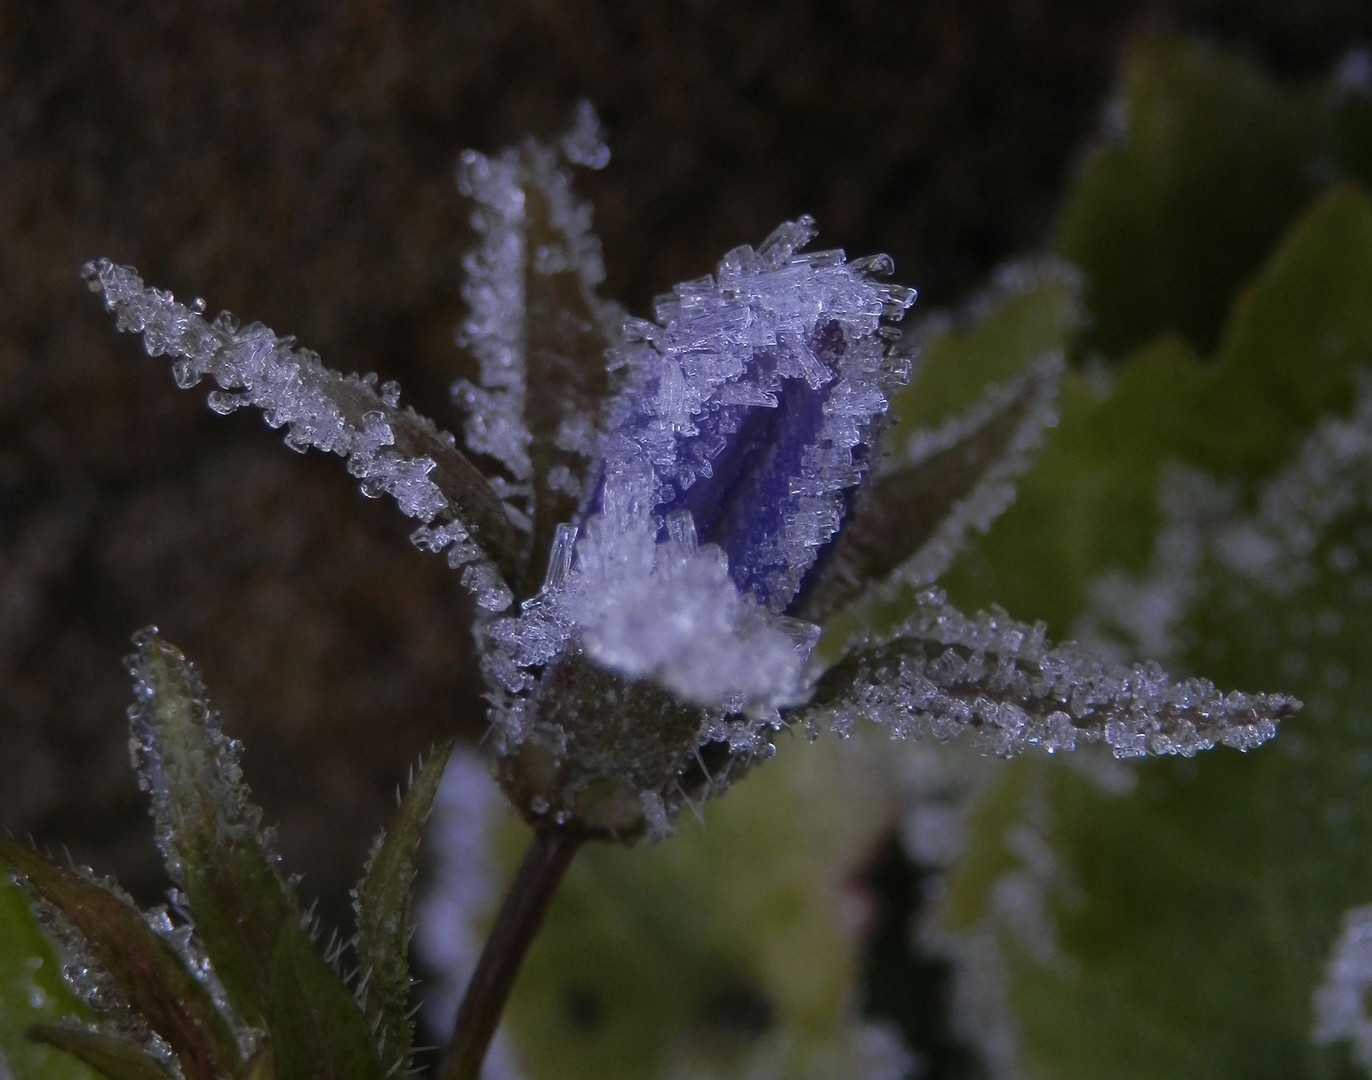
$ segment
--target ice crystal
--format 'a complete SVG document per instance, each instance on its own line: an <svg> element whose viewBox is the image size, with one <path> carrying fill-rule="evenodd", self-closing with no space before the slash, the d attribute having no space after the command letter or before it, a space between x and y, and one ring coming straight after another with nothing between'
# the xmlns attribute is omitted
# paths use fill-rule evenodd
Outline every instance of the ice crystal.
<svg viewBox="0 0 1372 1080"><path fill-rule="evenodd" d="M547 663L574 638L598 662L632 677L652 677L690 702L772 710L796 700L813 631L780 616L843 516L843 493L861 479L875 419L884 411L896 364L889 359L880 319L903 312L914 293L875 281L836 252L795 254L813 232L808 219L782 226L757 251L745 246L726 255L714 277L690 282L656 303L658 323L632 323L612 362L627 369L627 388L610 404L611 430L605 441L603 472L589 514L555 546L545 589L522 617L492 630L511 662L496 669L509 690L524 690L528 678L516 672Z"/></svg>
<svg viewBox="0 0 1372 1080"><path fill-rule="evenodd" d="M141 332L150 355L171 354L179 386L215 379L209 405L222 413L251 403L299 449L313 447L342 455L368 495L388 494L419 523L415 544L448 555L487 612L476 626L506 789L529 817L609 836L656 835L694 795L722 790L731 772L771 752L771 733L794 721L846 731L859 718L877 719L898 736L976 731L983 748L1001 754L1101 740L1121 756L1192 753L1220 743L1246 749L1264 741L1297 703L1279 695L1222 694L1201 679L1172 683L1154 664L1109 665L998 613L971 618L928 598L896 636L855 643L830 671L817 670L811 655L822 621L873 583L930 585L954 557L969 529L985 529L1013 497L1013 483L1053 422L1062 359L1047 356L944 427L890 441L882 428L893 390L910 374L911 358L893 325L914 301L914 290L885 281L894 265L884 254L849 260L842 250L806 250L816 231L808 216L783 224L757 246L730 250L712 272L656 298L652 320L624 317L594 293L604 274L587 207L572 196L568 164L601 168L609 159L594 112L585 106L556 148L530 140L496 155L464 154L458 184L473 201L478 245L464 262L469 315L458 333L476 376L453 389L467 413L465 452L430 422L398 406L398 387L331 371L290 339L222 315L212 321L106 259L87 266L87 276L123 329Z"/></svg>

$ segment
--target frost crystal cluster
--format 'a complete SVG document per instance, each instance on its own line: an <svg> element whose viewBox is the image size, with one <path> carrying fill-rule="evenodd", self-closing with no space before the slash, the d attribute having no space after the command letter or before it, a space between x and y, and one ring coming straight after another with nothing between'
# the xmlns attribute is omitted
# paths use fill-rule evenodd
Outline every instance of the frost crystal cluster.
<svg viewBox="0 0 1372 1080"><path fill-rule="evenodd" d="M498 773L507 792L531 820L597 837L660 834L685 802L715 791L771 748L770 733L790 723L845 732L861 717L887 725L894 735L978 733L986 749L1002 754L1103 740L1119 755L1191 753L1220 743L1245 749L1262 742L1298 703L1277 695L1225 695L1201 680L1171 683L1155 665L1109 666L998 614L966 618L929 589L971 528L985 529L1006 504L1053 417L1062 358L1047 356L938 429L889 435L888 405L912 364L896 327L915 291L886 281L894 266L883 254L849 261L841 250L806 251L816 232L809 217L783 224L757 246L727 252L713 272L656 299L652 320L630 318L595 294L604 274L587 207L572 196L567 164L601 167L609 160L593 113L585 107L557 148L531 140L494 156L466 153L458 175L481 242L465 261L468 316L457 337L471 359L471 377L453 388L466 417L464 446L399 403L396 386L332 372L290 339L185 305L104 259L86 270L121 329L142 332L149 354L171 354L179 386L213 379L212 409L257 405L293 448L313 447L342 455L368 495L389 494L420 526L413 539L459 566L485 612L476 629L490 692ZM891 636L852 642L828 671L811 654L825 619L873 587L926 589L912 617Z"/></svg>

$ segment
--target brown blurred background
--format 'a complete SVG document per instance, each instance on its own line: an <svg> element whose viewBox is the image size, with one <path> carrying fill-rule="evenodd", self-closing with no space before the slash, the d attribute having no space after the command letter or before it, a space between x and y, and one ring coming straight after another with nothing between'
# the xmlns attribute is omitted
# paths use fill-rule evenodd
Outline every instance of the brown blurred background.
<svg viewBox="0 0 1372 1080"><path fill-rule="evenodd" d="M450 333L460 317L459 261L470 240L452 169L463 147L494 150L528 132L557 133L581 96L598 106L615 154L607 171L580 178L606 251L607 291L641 313L653 293L708 270L722 252L803 211L817 215L825 244L891 253L927 309L955 301L996 263L1042 242L1063 183L1098 120L1121 44L1138 31L1179 29L1247 50L1283 78L1317 74L1372 32L1368 0L950 0L691 3L359 0L132 2L100 0L0 0L0 827L59 844L153 900L165 885L125 749L128 687L120 661L133 630L152 621L198 661L231 732L247 742L246 774L329 923L346 920L346 890L409 762L443 732L481 733L483 712L468 645L468 605L453 573L407 545L407 523L389 506L364 502L337 461L289 454L256 416L215 417L113 325L78 279L79 264L99 254L137 265L149 281L296 335L334 366L398 378L419 409L456 428L445 388L462 370Z"/></svg>

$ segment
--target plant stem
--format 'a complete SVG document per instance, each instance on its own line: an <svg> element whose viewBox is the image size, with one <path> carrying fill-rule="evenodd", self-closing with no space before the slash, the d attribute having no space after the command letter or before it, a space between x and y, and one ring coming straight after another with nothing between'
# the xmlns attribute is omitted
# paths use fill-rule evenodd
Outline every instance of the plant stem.
<svg viewBox="0 0 1372 1080"><path fill-rule="evenodd" d="M556 829L535 829L534 838L513 883L508 890L457 1013L442 1072L442 1080L478 1080L482 1064L522 962L540 926L550 900L582 840Z"/></svg>

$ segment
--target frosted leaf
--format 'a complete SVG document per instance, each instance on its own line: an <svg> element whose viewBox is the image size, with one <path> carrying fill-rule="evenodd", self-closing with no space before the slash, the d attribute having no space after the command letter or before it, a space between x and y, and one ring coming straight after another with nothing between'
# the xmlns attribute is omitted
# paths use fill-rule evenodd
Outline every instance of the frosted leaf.
<svg viewBox="0 0 1372 1080"><path fill-rule="evenodd" d="M198 673L179 651L156 636L156 628L147 628L135 636L136 652L125 661L134 682L134 701L127 711L131 733L129 746L140 789L149 795L156 840L171 878L178 886L185 886L181 847L208 826L222 842L263 845L270 863L280 861L267 845L259 808L252 802L242 778L240 762L241 746L224 734L219 716L211 707ZM192 790L209 803L210 818L192 821L186 818L187 808L196 802L186 797Z"/></svg>
<svg viewBox="0 0 1372 1080"><path fill-rule="evenodd" d="M1164 470L1158 496L1163 522L1156 535L1150 572L1140 577L1113 571L1092 582L1087 610L1074 627L1077 636L1097 650L1124 659L1137 654L1164 660L1180 653L1179 631L1199 590L1199 573L1214 534L1226 519L1232 520L1237 510L1237 491L1222 486L1199 471L1173 466ZM1259 561L1268 563L1266 552Z"/></svg>
<svg viewBox="0 0 1372 1080"><path fill-rule="evenodd" d="M1104 742L1118 758L1176 754L1188 756L1220 744L1248 750L1274 736L1277 723L1297 710L1301 703L1283 694L1220 693L1209 681L1193 678L1174 683L1156 663L1127 665L1105 662L1069 644L1050 648L1041 625L1019 624L1000 611L968 618L934 592L924 595L917 612L896 634L861 645L818 679L813 704L800 715L810 721L846 724L855 716L883 723L896 738L930 735L946 741L970 729L984 751L1008 757L1035 745L1051 753L1076 748L1079 743Z"/></svg>
<svg viewBox="0 0 1372 1080"><path fill-rule="evenodd" d="M149 355L169 354L177 357L177 383L188 386L207 374L221 387L209 395L211 407L223 413L248 404L261 409L269 426L286 428L285 440L294 449L314 448L346 458L348 471L359 479L364 495L393 497L404 513L426 524L459 525L507 577L518 565L520 545L516 526L486 481L454 446L452 438L409 408L400 409L393 383L378 393L375 376L344 376L323 366L317 355L255 323L239 329L236 320L221 314L211 324L165 291L145 287L135 271L103 259L84 267L89 288L101 293L119 328L142 332Z"/></svg>
<svg viewBox="0 0 1372 1080"><path fill-rule="evenodd" d="M1061 355L1048 355L1031 365L1020 377L986 392L971 409L931 431L915 431L898 453L889 456L859 494L841 534L816 567L801 596L797 613L818 622L873 584L887 591L897 582L920 586L931 584L956 557L971 530L985 531L1015 498L1014 480L1030 466L1048 428L1057 423L1056 397L1064 365Z"/></svg>
<svg viewBox="0 0 1372 1080"><path fill-rule="evenodd" d="M449 746L440 746L419 767L388 830L375 839L361 879L352 895L357 931L353 942L356 959L366 975L357 993L369 1021L377 1027L383 1062L397 1073L409 1066L414 1031L407 1005L412 981L407 955L414 926L411 915L415 860L423 824L427 820L449 756Z"/></svg>
<svg viewBox="0 0 1372 1080"><path fill-rule="evenodd" d="M1339 937L1334 944L1322 980L1314 994L1314 1023L1311 1037L1318 1045L1342 1041L1351 1041L1354 1058L1365 1073L1372 1074L1372 1018L1368 1006L1372 988L1372 906L1350 909L1343 916Z"/></svg>
<svg viewBox="0 0 1372 1080"><path fill-rule="evenodd" d="M242 1030L234 1034L197 969L199 960L182 947L189 928L174 926L165 911L141 913L128 895L112 883L95 880L88 872L61 868L31 850L0 837L0 858L21 875L24 886L38 899L36 914L57 940L63 957L63 975L97 1012L108 1018L108 1027L130 1037L156 1060L174 1068L175 1061L202 1074L231 1074L239 1070Z"/></svg>
<svg viewBox="0 0 1372 1080"><path fill-rule="evenodd" d="M458 186L476 202L471 220L482 241L464 260L466 278L462 293L471 311L457 337L479 363L478 383L458 382L453 393L469 414L465 428L467 446L500 462L512 477L528 485L512 498L533 521L533 549L541 558L558 524L571 519L580 504L589 461L596 450L600 411L607 392L605 352L618 315L594 295L604 273L598 242L590 230L590 208L572 195L570 177L553 148L528 140L491 158L470 150L463 157ZM608 160L593 109L583 102L573 128L561 141L562 154L571 163L598 167Z"/></svg>

